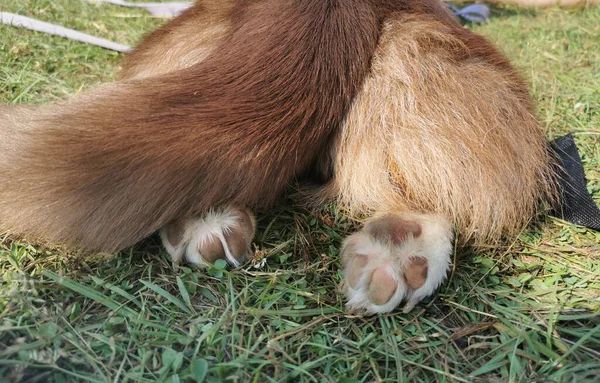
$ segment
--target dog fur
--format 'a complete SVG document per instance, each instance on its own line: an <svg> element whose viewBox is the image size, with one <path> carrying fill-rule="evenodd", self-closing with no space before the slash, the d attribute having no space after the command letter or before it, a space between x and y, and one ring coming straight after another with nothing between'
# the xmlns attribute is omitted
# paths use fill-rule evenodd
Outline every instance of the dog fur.
<svg viewBox="0 0 600 383"><path fill-rule="evenodd" d="M0 228L46 242L59 242L87 250L116 250L129 246L169 224L201 214L216 206L233 205L256 209L270 206L296 176L314 168L329 182L310 196L315 204L333 200L357 216L400 211L436 214L455 224L463 241L475 244L493 243L522 229L537 212L542 203L552 201L555 195L552 159L526 87L506 58L486 40L461 26L440 0L241 0L235 1L205 0L149 35L125 60L119 80L60 104L40 107L0 107L0 177L5 181L0 191Z"/></svg>

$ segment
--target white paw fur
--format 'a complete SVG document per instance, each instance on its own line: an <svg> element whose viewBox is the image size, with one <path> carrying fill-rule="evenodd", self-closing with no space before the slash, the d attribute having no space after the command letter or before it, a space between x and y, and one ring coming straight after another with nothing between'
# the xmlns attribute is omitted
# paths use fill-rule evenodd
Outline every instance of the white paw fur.
<svg viewBox="0 0 600 383"><path fill-rule="evenodd" d="M451 262L452 244L452 226L447 219L434 215L407 213L395 213L371 219L361 231L347 238L341 250L341 255L345 278L343 289L347 299L347 307L352 311L362 311L370 314L390 312L404 301L405 305L403 311L408 312L420 301L434 292L445 279Z"/></svg>
<svg viewBox="0 0 600 383"><path fill-rule="evenodd" d="M249 210L228 206L220 209L212 209L202 216L198 218L183 220L171 223L160 230L160 237L165 248L175 265L179 265L184 260L191 264L199 266L207 266L219 259L225 259L232 267L238 267L249 255L251 241L253 237L256 225L254 216Z"/></svg>

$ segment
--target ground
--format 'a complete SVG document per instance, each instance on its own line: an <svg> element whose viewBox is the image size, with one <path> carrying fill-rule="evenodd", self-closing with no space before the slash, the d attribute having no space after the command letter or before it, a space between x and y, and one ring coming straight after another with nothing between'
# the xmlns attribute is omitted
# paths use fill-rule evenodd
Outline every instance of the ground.
<svg viewBox="0 0 600 383"><path fill-rule="evenodd" d="M182 268L175 272L156 237L118 254L98 254L87 258L72 252L1 239L0 244L0 381L63 382L187 381L430 382L529 382L533 381L600 382L600 234L551 217L544 218L506 246L484 250L456 249L453 273L436 295L409 312L367 317L346 315L337 287L341 279L338 251L341 240L358 227L333 208L324 209L316 215L292 206L289 199L273 210L259 215L255 262L239 270L226 270L220 263L205 273ZM499 45L528 79L549 139L572 131L580 148L592 195L600 203L600 7L569 10L522 11L515 8L495 8L490 22L482 26L466 25ZM122 55L84 44L8 27L0 27L0 100L5 103L38 103L60 100L113 78ZM31 16L132 45L143 35L163 22L140 11L68 0L1 0L0 10Z"/></svg>

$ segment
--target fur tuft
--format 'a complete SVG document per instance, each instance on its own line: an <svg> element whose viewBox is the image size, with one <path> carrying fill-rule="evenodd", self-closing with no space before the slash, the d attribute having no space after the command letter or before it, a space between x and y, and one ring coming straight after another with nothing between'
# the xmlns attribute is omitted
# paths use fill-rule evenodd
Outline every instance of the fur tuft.
<svg viewBox="0 0 600 383"><path fill-rule="evenodd" d="M206 59L231 32L232 24L232 17L236 2L232 0L198 0L196 5L186 10L178 17L149 34L144 41L125 57L122 69L118 75L119 79L129 79L150 77L190 67Z"/></svg>
<svg viewBox="0 0 600 383"><path fill-rule="evenodd" d="M322 196L335 199L355 215L366 215L374 212L403 211L433 212L444 215L456 224L462 240L476 244L493 243L505 235L514 234L525 226L536 212L541 200L551 200L555 193L552 166L544 133L534 115L527 89L505 58L484 39L459 26L445 24L425 15L403 15L386 23L373 62L372 69L353 105L335 145L334 180L324 190Z"/></svg>

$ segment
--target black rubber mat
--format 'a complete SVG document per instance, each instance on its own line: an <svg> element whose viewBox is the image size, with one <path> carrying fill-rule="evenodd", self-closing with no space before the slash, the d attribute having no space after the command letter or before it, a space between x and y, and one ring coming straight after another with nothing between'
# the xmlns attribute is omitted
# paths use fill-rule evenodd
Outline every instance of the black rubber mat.
<svg viewBox="0 0 600 383"><path fill-rule="evenodd" d="M555 153L561 167L558 171L559 179L560 203L551 214L566 221L582 226L600 231L600 210L593 200L586 187L587 184L581 160L575 143L571 134L559 138L551 142L551 147Z"/></svg>

